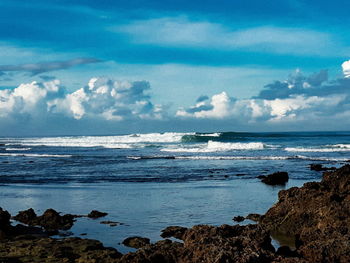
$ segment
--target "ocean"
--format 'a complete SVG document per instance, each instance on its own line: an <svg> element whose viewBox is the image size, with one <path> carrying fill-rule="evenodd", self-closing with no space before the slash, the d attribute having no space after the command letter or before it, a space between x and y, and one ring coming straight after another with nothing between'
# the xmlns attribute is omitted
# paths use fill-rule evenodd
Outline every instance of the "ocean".
<svg viewBox="0 0 350 263"><path fill-rule="evenodd" d="M107 246L115 247L122 252L133 251L121 245L122 240L130 236L136 235L149 237L153 241L161 239L159 235L162 229L171 225L192 226L196 224L236 224L231 220L234 216L252 213L264 213L277 199L278 191L295 186L300 186L306 182L320 180L322 173L310 170L309 164L318 163L328 167L338 167L350 160L350 132L309 132L265 133L222 132L212 133L173 133L172 132L107 136L77 136L14 138L0 138L0 206L13 214L31 207L39 214L49 207L65 213L86 214L94 209L110 213L107 217L97 220L80 217L71 230L71 234L100 240ZM286 186L269 186L262 183L256 177L277 171L288 171L290 179ZM117 221L123 224L113 227L99 223L103 220Z"/></svg>

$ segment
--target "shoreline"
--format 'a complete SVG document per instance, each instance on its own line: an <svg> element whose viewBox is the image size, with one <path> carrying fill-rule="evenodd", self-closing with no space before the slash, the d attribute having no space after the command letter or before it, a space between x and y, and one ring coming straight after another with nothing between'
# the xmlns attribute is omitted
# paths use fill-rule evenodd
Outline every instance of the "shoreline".
<svg viewBox="0 0 350 263"><path fill-rule="evenodd" d="M346 165L333 172L326 172L321 182L313 182L307 183L301 188L294 187L279 192L279 201L262 216L257 224L243 225L224 225L217 227L205 225L198 225L191 228L174 228L162 233L162 237L180 238L181 242L164 239L153 244L145 244L135 252L130 252L123 255L115 249L103 247L102 243L90 239L72 238L53 239L49 237L33 237L32 233L26 234L27 228L23 225L20 232L13 231L14 227L4 220L4 216L0 217L2 232L6 242L2 242L0 252L0 262L41 262L42 258L35 261L36 257L50 254L50 248L61 251L61 253L50 255L53 263L55 258L61 260L65 258L70 262L229 262L250 262L254 259L258 262L326 262L349 262L350 245L342 240L349 238L349 223L345 221L349 212L350 165ZM276 251L271 244L271 231L284 236L295 236L295 252L284 245ZM42 252L30 259L24 257L26 246L32 247L33 245ZM9 246L18 251L14 254L3 252L9 250ZM62 247L69 247L69 253L62 252ZM331 236L333 241L332 246L328 245ZM88 246L81 251L81 246ZM327 254L321 253L326 250ZM0 214L4 215L4 211Z"/></svg>

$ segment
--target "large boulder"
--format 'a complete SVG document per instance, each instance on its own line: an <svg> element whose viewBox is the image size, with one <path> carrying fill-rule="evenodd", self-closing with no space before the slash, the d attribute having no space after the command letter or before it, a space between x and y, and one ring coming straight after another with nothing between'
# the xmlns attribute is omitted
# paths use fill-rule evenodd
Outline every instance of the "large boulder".
<svg viewBox="0 0 350 263"><path fill-rule="evenodd" d="M271 174L270 174L263 178L262 177L262 182L269 185L285 185L287 181L288 183L289 177L287 172L276 172Z"/></svg>

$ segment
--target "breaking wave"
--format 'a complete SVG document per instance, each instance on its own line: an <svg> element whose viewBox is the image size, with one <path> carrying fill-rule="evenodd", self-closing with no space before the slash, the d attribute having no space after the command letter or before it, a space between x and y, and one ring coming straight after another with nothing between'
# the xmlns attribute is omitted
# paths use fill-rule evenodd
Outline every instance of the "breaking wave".
<svg viewBox="0 0 350 263"><path fill-rule="evenodd" d="M243 150L260 150L265 148L266 147L263 143L259 142L241 143L226 143L214 141L208 141L208 143L206 144L197 144L196 147L170 147L162 149L161 150L161 151L166 152L185 152L192 153L199 152L197 153L218 152L222 151Z"/></svg>
<svg viewBox="0 0 350 263"><path fill-rule="evenodd" d="M22 145L33 146L43 146L66 147L97 147L126 149L130 148L145 147L145 144L150 143L170 143L181 142L182 137L189 133L150 133L148 134L137 134L114 136L88 136L66 137L58 137L36 138L24 139L21 141Z"/></svg>
<svg viewBox="0 0 350 263"><path fill-rule="evenodd" d="M68 158L73 156L71 155L65 155L47 154L32 154L14 153L0 153L0 156L4 156L21 157L36 157L40 158L40 157L44 158L48 158L52 157L57 158Z"/></svg>

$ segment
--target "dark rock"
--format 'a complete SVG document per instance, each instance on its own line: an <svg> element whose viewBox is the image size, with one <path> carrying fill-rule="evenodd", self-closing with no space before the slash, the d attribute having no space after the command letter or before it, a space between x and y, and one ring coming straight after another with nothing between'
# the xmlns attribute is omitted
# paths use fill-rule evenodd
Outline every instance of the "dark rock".
<svg viewBox="0 0 350 263"><path fill-rule="evenodd" d="M162 232L160 236L164 238L174 237L175 238L182 240L183 238L184 233L187 231L187 228L179 226L170 226L160 231Z"/></svg>
<svg viewBox="0 0 350 263"><path fill-rule="evenodd" d="M108 213L102 212L96 210L92 210L88 215L89 218L96 219L102 217L104 217L108 215Z"/></svg>
<svg viewBox="0 0 350 263"><path fill-rule="evenodd" d="M10 222L11 216L8 211L4 210L0 207L0 230L5 230L9 228L10 226Z"/></svg>
<svg viewBox="0 0 350 263"><path fill-rule="evenodd" d="M237 222L241 222L245 220L245 217L241 216L236 216L232 219Z"/></svg>
<svg viewBox="0 0 350 263"><path fill-rule="evenodd" d="M262 179L266 178L267 177L263 175L260 175L255 178Z"/></svg>
<svg viewBox="0 0 350 263"><path fill-rule="evenodd" d="M300 188L294 187L287 190L283 190L279 192L279 199L278 203L268 210L264 217L261 221L261 225L268 230L284 234L288 236L295 237L296 252L302 257L310 262L350 262L350 201L350 165L347 165L333 172L328 172L324 173L321 183L308 183Z"/></svg>
<svg viewBox="0 0 350 263"><path fill-rule="evenodd" d="M325 171L334 170L337 168L333 167L323 167L323 165L321 164L310 164L310 170L319 171Z"/></svg>
<svg viewBox="0 0 350 263"><path fill-rule="evenodd" d="M15 220L28 225L31 225L33 221L37 219L37 216L35 212L31 207L30 209L22 211L21 211L15 216L12 218Z"/></svg>
<svg viewBox="0 0 350 263"><path fill-rule="evenodd" d="M75 238L54 239L50 238L36 238L34 239L27 239L11 240L7 242L0 242L0 262L14 262L31 263L54 262L73 262L96 263L96 262L107 263L118 262L118 259L122 256L116 249L104 247L99 241L87 239Z"/></svg>
<svg viewBox="0 0 350 263"><path fill-rule="evenodd" d="M54 234L59 230L66 230L70 229L73 225L75 220L75 215L68 214L61 216L58 212L53 209L47 209L41 216L37 216L33 209L31 208L25 211L21 211L13 218L18 221L22 223L26 224L30 226L42 226L45 230L50 231Z"/></svg>
<svg viewBox="0 0 350 263"><path fill-rule="evenodd" d="M287 257L299 257L299 255L296 251L292 251L288 246L282 246L277 249L276 254L281 255Z"/></svg>
<svg viewBox="0 0 350 263"><path fill-rule="evenodd" d="M100 224L104 224L108 225L112 227L116 226L120 224L119 222L111 221L101 221Z"/></svg>
<svg viewBox="0 0 350 263"><path fill-rule="evenodd" d="M249 214L246 216L246 219L253 220L251 221L259 222L263 216L259 214L253 213Z"/></svg>
<svg viewBox="0 0 350 263"><path fill-rule="evenodd" d="M125 239L122 243L123 245L134 248L140 248L145 246L149 244L150 244L150 239L142 237L136 236L132 237L129 237Z"/></svg>
<svg viewBox="0 0 350 263"><path fill-rule="evenodd" d="M266 176L266 177L262 179L262 182L269 185L285 185L286 181L287 183L289 179L288 173L286 172L276 172L271 174L270 174Z"/></svg>
<svg viewBox="0 0 350 263"><path fill-rule="evenodd" d="M257 225L240 226L238 225L233 226L225 225L218 227L203 225L199 225L186 230L183 236L183 243L173 242L169 240L161 241L151 245L146 246L133 253L128 253L121 258L119 262L160 262L169 263L180 262L206 263L221 262L226 263L271 262L276 258L269 234Z"/></svg>

